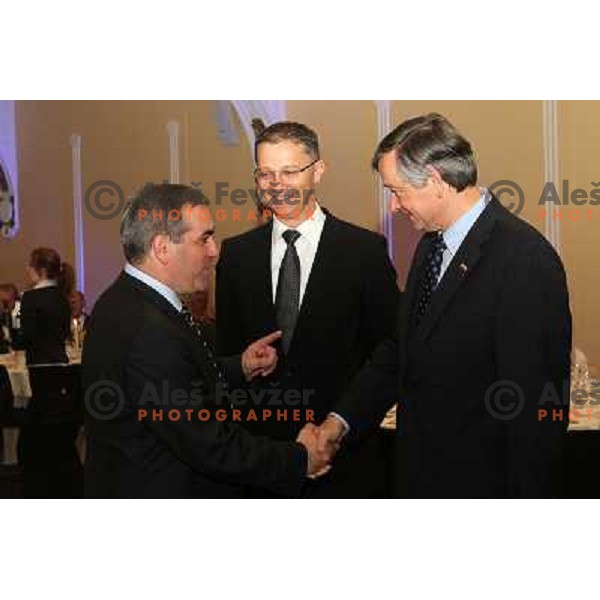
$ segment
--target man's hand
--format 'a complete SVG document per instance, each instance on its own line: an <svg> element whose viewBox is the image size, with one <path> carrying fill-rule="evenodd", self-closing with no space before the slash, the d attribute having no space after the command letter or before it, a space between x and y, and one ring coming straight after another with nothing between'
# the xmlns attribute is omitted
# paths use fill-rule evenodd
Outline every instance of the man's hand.
<svg viewBox="0 0 600 600"><path fill-rule="evenodd" d="M246 349L242 355L241 360L242 367L245 377L249 381L258 375L266 376L272 373L275 369L277 365L277 351L270 345L282 336L282 331L276 331L254 342Z"/></svg>
<svg viewBox="0 0 600 600"><path fill-rule="evenodd" d="M321 452L326 452L328 448L335 447L339 448L340 443L345 431L344 425L339 419L332 415L329 415L319 426L316 433L317 437L318 450Z"/></svg>
<svg viewBox="0 0 600 600"><path fill-rule="evenodd" d="M313 423L307 423L300 432L296 441L304 445L308 453L308 457L307 476L313 478L319 477L326 473L330 468L330 464L335 454L339 448L339 445L335 443L325 444L324 442L320 448L319 440L318 429Z"/></svg>

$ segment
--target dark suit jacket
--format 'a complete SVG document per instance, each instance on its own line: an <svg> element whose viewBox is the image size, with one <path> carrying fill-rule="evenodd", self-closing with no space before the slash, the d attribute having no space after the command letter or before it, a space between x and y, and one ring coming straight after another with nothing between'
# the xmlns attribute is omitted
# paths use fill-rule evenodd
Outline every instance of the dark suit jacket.
<svg viewBox="0 0 600 600"><path fill-rule="evenodd" d="M435 291L427 312L417 328L413 314L432 236L426 233L417 247L401 305L398 336L381 344L338 408L358 435L385 412L394 400L396 389L401 391L400 431L405 430L406 450L398 476L404 492L417 497L543 497L560 494L560 466L567 421L570 370L571 320L565 274L561 261L550 244L539 232L507 211L493 198L464 240ZM552 409L563 409L563 421L551 421ZM539 408L548 410L548 417L539 419Z"/></svg>
<svg viewBox="0 0 600 600"><path fill-rule="evenodd" d="M269 378L255 380L252 386L266 390L298 390L303 396L298 405L267 406L274 416L276 409L300 409L301 421L271 419L262 421L259 408L253 404L248 406L259 413L258 421L245 424L252 430L280 439L294 439L305 422L306 409L314 411L315 420L319 422L331 411L354 375L377 345L393 331L398 303L398 294L395 271L387 255L385 240L382 236L337 219L326 211L326 219L302 303L288 355L281 355L277 372ZM271 252L272 223L263 226L223 242L217 270L217 335L219 352L223 354L238 353L252 341L278 329L272 293ZM349 464L347 478L357 486L368 486L368 481L361 482ZM335 462L331 475L334 480L344 461L343 456ZM349 492L332 492L334 496Z"/></svg>
<svg viewBox="0 0 600 600"><path fill-rule="evenodd" d="M278 442L252 436L238 425L213 419L204 422L197 419L187 420L185 410L192 409L195 416L200 409L207 409L214 418L218 409L228 408L215 402L214 381L207 381L206 355L201 344L173 306L156 291L123 272L116 281L98 300L90 317L83 352L83 378L88 416L89 449L85 476L86 496L93 497L232 497L239 495L241 485L264 487L283 495L298 496L303 485L307 459L303 446L294 442ZM241 376L240 361L238 357L222 363L235 385ZM138 408L163 410L164 420L138 419ZM178 421L168 420L167 412L177 408L183 417ZM203 394L200 402L193 401L199 391Z"/></svg>
<svg viewBox="0 0 600 600"><path fill-rule="evenodd" d="M65 348L65 344L70 334L70 325L71 313L69 303L61 291L56 286L28 290L23 293L21 301L21 328L22 336L20 342L26 351L26 364L63 363L67 363L68 359Z"/></svg>

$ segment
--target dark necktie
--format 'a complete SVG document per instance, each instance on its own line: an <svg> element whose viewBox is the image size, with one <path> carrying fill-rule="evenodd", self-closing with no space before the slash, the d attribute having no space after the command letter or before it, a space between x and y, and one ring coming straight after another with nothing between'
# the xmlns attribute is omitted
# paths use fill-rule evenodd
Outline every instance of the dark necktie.
<svg viewBox="0 0 600 600"><path fill-rule="evenodd" d="M437 286L439 277L440 276L443 253L447 247L445 243L441 232L437 232L432 243L426 258L426 267L420 289L416 317L416 323L419 324L429 305L432 296Z"/></svg>
<svg viewBox="0 0 600 600"><path fill-rule="evenodd" d="M277 323L282 332L282 346L284 353L288 352L299 311L300 297L300 261L295 247L295 243L301 234L294 230L289 229L281 234L287 245L279 272L275 304Z"/></svg>
<svg viewBox="0 0 600 600"><path fill-rule="evenodd" d="M183 305L180 314L203 346L205 359L203 367L204 375L206 376L208 385L217 384L223 384L227 381L225 376L204 336L199 323L194 319L192 314L187 307Z"/></svg>

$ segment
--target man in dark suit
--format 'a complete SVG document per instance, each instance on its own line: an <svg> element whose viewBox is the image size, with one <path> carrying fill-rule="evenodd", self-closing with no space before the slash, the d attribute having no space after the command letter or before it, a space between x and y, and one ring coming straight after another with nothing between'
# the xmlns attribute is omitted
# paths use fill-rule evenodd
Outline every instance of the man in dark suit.
<svg viewBox="0 0 600 600"><path fill-rule="evenodd" d="M398 388L402 399L398 413L399 427L404 433L397 479L403 493L415 497L548 497L561 494L561 457L567 428L571 338L571 319L565 274L560 258L541 234L504 208L487 190L476 187L477 171L470 143L441 115L430 114L405 121L381 141L372 162L391 194L391 209L407 216L415 227L425 231L414 256L400 310L397 336L379 347L335 410L346 422L332 416L322 425L321 440L339 440L345 430L349 438L363 434L392 404Z"/></svg>
<svg viewBox="0 0 600 600"><path fill-rule="evenodd" d="M280 335L279 331L249 345L241 356L217 360L202 337L201 331L178 296L205 289L218 254L212 219L203 194L185 186L148 184L130 203L121 221L121 239L127 264L115 283L99 298L90 317L83 352L83 374L89 443L85 476L86 496L100 497L238 497L242 485L256 485L287 496L300 496L305 476L317 473L325 466L328 456L317 453L314 426L301 432L297 441L280 442L253 436L237 424L224 418L236 418L215 392L216 385L238 387L242 379L270 373L276 364L276 351L268 345Z"/></svg>
<svg viewBox="0 0 600 600"><path fill-rule="evenodd" d="M256 398L263 390L265 403L277 393L280 406L290 414L299 407L313 411L317 423L325 418L356 372L380 341L393 332L398 299L395 271L387 255L385 239L379 235L340 220L320 206L314 191L326 168L319 154L318 138L314 131L299 123L279 122L265 129L255 141L256 185L263 205L274 214L271 222L239 236L224 241L217 270L217 336L220 353L237 353L252 340L278 328L283 331L278 368L271 377L252 381ZM369 464L377 450L376 440L367 440L362 446L345 448L331 471L312 485L309 495L323 497L370 497L379 493L377 478L371 469L361 467ZM259 410L259 419L244 424L252 431L282 440L293 440L304 423L290 419L274 420L260 417L274 408L263 404L260 408L250 404L246 409Z"/></svg>

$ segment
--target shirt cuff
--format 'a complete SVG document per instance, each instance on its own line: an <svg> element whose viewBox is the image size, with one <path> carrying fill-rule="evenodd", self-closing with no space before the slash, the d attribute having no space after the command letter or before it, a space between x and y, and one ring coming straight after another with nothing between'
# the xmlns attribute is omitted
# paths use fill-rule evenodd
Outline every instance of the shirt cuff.
<svg viewBox="0 0 600 600"><path fill-rule="evenodd" d="M344 429L342 435L342 437L346 436L349 432L350 431L350 427L348 423L342 416L335 412L331 412L327 414L337 419L342 425Z"/></svg>

